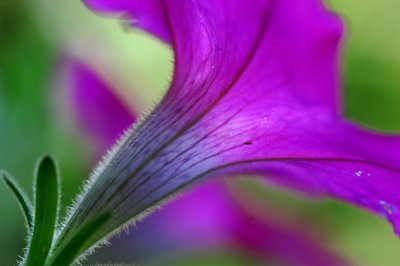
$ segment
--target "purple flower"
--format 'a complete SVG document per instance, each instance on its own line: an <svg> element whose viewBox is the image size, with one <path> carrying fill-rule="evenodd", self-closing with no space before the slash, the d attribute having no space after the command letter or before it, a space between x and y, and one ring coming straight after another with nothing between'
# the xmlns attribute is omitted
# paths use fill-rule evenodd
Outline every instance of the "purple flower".
<svg viewBox="0 0 400 266"><path fill-rule="evenodd" d="M101 156L110 147L126 128L136 121L136 117L115 94L105 82L99 76L95 71L84 65L76 61L70 59L67 56L61 59L60 72L64 85L58 84L67 89L61 92L60 98L72 99L63 108L67 116L72 116L71 119L77 122L79 128L84 128L89 136L90 134L90 139L97 148L97 152L100 156L96 156L96 159L101 158ZM79 117L74 115L79 113Z"/></svg>
<svg viewBox="0 0 400 266"><path fill-rule="evenodd" d="M195 249L211 249L220 248L224 246L234 248L267 262L273 261L290 265L346 265L348 264L327 249L322 241L317 241L316 234L304 233L305 229L310 231L309 226L300 225L296 217L285 215L286 219L282 219L279 211L263 207L258 207L253 200L246 199L245 204L253 207L245 209L222 182L212 182L199 187L168 205L162 210L140 224L138 229L131 232L128 243L125 239L125 245L129 246L130 256L136 255L136 260L141 257L154 259L159 254ZM113 93L111 88L100 77L97 73L82 63L70 58L63 59L62 74L63 78L69 81L64 94L64 101L69 107L67 111L89 137L100 141L94 143L103 148L110 148L121 132L136 119ZM99 116L103 116L115 118L99 120Z"/></svg>
<svg viewBox="0 0 400 266"><path fill-rule="evenodd" d="M121 14L134 25L150 32L171 45L175 53L175 69L172 84L161 102L149 116L128 132L94 173L63 226L57 241L61 244L67 234L77 229L89 219L104 212L111 213L112 217L87 243L87 248L122 226L138 219L183 189L200 181L219 176L247 173L265 176L266 180L318 196L335 197L384 216L399 230L399 157L400 138L361 129L343 118L340 113L340 85L338 65L338 47L342 31L341 20L328 11L320 0L264 0L248 2L243 0L195 1L177 1L87 0L86 4L96 10Z"/></svg>

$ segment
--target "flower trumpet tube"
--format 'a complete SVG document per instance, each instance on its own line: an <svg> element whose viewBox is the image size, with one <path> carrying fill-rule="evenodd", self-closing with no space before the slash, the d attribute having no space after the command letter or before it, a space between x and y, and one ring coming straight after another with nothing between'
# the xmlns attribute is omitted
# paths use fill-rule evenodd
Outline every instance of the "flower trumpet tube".
<svg viewBox="0 0 400 266"><path fill-rule="evenodd" d="M151 260L153 266L155 261L163 255L185 251L189 252L226 248L234 249L265 262L279 262L286 265L349 265L325 245L325 241L319 241L319 234L304 222L296 223L296 217L285 214L286 219L283 219L281 212L272 208L258 207L255 201L247 200L242 204L222 182L209 182L179 198L140 224L137 229L130 232L129 238L124 239L117 244L116 249L121 250L128 249L130 257L141 263ZM83 133L94 140L94 145L101 147L95 154L104 152L103 147L110 147L121 132L136 120L136 115L131 113L116 95L114 89L104 81L102 77L87 65L70 57L62 59L61 77L69 82L65 89L63 101L67 103L67 111ZM99 122L99 117L105 116L114 119L103 119ZM250 207L257 209L252 212Z"/></svg>
<svg viewBox="0 0 400 266"><path fill-rule="evenodd" d="M133 25L149 32L171 45L175 55L175 66L172 82L166 95L152 112L129 130L95 170L61 227L55 241L55 248L61 245L69 234L76 231L91 219L104 213L110 214L110 218L88 239L83 249L89 249L114 232L149 213L180 191L201 181L226 175L253 174L264 176L273 182L317 196L337 198L384 216L393 223L395 230L399 233L400 154L399 156L400 138L360 128L341 116L339 61L339 49L343 28L341 20L327 9L320 0L283 0L225 1L168 1L86 0L86 5L99 12L119 14Z"/></svg>

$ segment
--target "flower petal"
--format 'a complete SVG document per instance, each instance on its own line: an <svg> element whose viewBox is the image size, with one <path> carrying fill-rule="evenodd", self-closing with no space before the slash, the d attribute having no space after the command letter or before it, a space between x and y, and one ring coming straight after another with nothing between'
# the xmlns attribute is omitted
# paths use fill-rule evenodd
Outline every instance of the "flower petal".
<svg viewBox="0 0 400 266"><path fill-rule="evenodd" d="M400 145L400 137L387 135L364 130L334 116L326 109L297 104L287 98L281 103L264 102L260 105L254 103L249 107L227 118L223 111L238 105L235 101L215 109L209 114L213 119L203 119L209 123L199 123L197 130L201 130L207 137L200 144L207 153L207 157L201 158L203 164L205 160L214 161L216 167L209 172L216 170L215 174L249 173L262 174L275 182L311 193L332 196L352 203L370 210L387 218L393 223L396 231L399 235L400 215L398 208L400 204L400 198L398 194L400 187L400 156L398 152ZM270 108L263 108L266 103Z"/></svg>
<svg viewBox="0 0 400 266"><path fill-rule="evenodd" d="M114 0L109 1L99 0L84 0L84 3L97 12L106 13L118 13L131 24L131 26L139 27L155 35L164 41L169 42L171 41L170 31L167 25L167 22L162 3L160 0L141 0L137 1L125 0Z"/></svg>
<svg viewBox="0 0 400 266"><path fill-rule="evenodd" d="M235 247L254 255L265 261L279 261L283 263L302 265L346 265L343 261L318 242L314 241L312 235L297 232L294 227L282 226L283 221L277 221L279 215L274 211L274 221L263 216L248 213L234 201L233 197L225 187L223 183L212 183L198 188L172 203L162 211L151 217L140 225L140 229L131 232L129 243L130 249L138 256L150 255L153 257L160 253L170 251L175 248L208 248L234 245ZM64 61L64 67L68 69L68 77L71 81L68 88L73 96L70 110L74 112L74 118L80 120L79 123L90 137L98 139L101 149L99 153L103 154L110 145L130 123L133 119L111 90L92 69L80 62L70 58ZM105 109L112 119L98 120L98 115L102 115ZM270 240L279 238L279 242ZM264 209L259 213L266 213ZM120 115L124 119L119 119Z"/></svg>
<svg viewBox="0 0 400 266"><path fill-rule="evenodd" d="M80 61L70 58L65 58L62 62L66 77L68 80L67 96L69 103L69 108L73 116L78 123L80 127L84 129L89 135L96 137L96 145L100 146L100 151L105 151L110 148L118 138L136 119L134 114L125 106L112 89L95 71Z"/></svg>
<svg viewBox="0 0 400 266"><path fill-rule="evenodd" d="M93 244L131 219L137 218L182 189L202 179L224 174L249 173L272 175L274 180L301 190L336 197L385 215L397 227L400 220L398 210L400 205L399 190L399 138L364 132L337 116L337 48L341 30L341 22L326 10L319 0L305 0L253 1L250 6L246 0L231 1L161 1L171 35L171 42L175 52L175 72L170 90L151 115L130 133L98 169L62 231L59 241L86 221L100 212L112 212L112 218L90 242Z"/></svg>
<svg viewBox="0 0 400 266"><path fill-rule="evenodd" d="M306 102L330 104L332 108L337 109L338 87L337 48L342 31L342 25L339 19L326 10L321 0L308 0L304 1L284 0L254 1L250 4L246 0L194 1L172 1L86 0L87 4L96 11L123 13L135 18L135 25L151 32L164 39L170 39L175 52L176 62L174 82L170 90L170 100L193 97L193 101L208 103L216 101L234 87L239 79L247 80L256 67L256 73L262 72L262 78L257 74L257 82L263 82L262 91L266 92L274 89L275 80L279 78L289 80L292 86L288 88L298 97ZM206 89L212 87L212 92Z"/></svg>
<svg viewBox="0 0 400 266"><path fill-rule="evenodd" d="M195 189L168 205L164 209L150 217L140 224L138 230L132 231L129 237L130 249L139 256L145 254L150 254L153 259L158 254L174 253L174 249L178 251L196 249L214 249L220 247L230 247L235 248L253 257L257 257L266 263L271 261L284 265L339 265L343 266L348 264L331 251L323 241L316 241L317 232L309 233L310 226L301 225L293 226L293 217L288 221L283 219L276 210L269 210L264 207L256 211L245 210L234 198L223 182L210 182ZM254 205L254 202L248 201L245 206ZM145 237L152 241L146 244ZM263 214L268 212L268 218Z"/></svg>

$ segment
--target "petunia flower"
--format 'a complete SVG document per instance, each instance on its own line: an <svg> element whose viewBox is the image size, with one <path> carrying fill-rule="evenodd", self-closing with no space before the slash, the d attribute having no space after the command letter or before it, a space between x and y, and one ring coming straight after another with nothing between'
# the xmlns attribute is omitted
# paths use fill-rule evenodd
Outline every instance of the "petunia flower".
<svg viewBox="0 0 400 266"><path fill-rule="evenodd" d="M139 225L137 230L132 231L129 238L121 243L129 247L131 257L136 255L136 260L141 258L147 260L156 258L163 254L173 253L177 250L213 249L227 246L256 257L266 262L274 261L284 265L347 265L343 260L327 249L322 241L315 241L315 234L304 233L306 226L294 226L279 217L278 212L255 206L254 202L246 200L244 205L252 205L256 212L244 209L234 198L232 194L222 182L208 182L175 201L162 210ZM97 73L88 66L81 62L68 57L64 58L61 70L62 76L67 82L64 87L63 99L67 104L67 110L72 119L76 120L80 129L92 139L98 140L93 144L102 148L111 146L125 128L129 127L136 117L115 94L113 90ZM296 217L290 217L290 221L294 221ZM104 121L98 118L105 116Z"/></svg>
<svg viewBox="0 0 400 266"><path fill-rule="evenodd" d="M98 12L119 14L133 25L149 32L171 45L175 55L175 67L172 81L168 92L152 113L131 129L95 171L61 228L55 243L60 246L68 235L96 216L106 213L112 215L92 236L85 244L84 249L90 248L112 233L144 216L184 189L206 179L243 173L264 176L266 180L317 196L337 198L386 217L399 233L399 157L400 138L364 129L341 116L339 64L339 46L342 33L342 21L328 10L320 0L255 0L250 3L243 0L193 1L176 1L86 0L86 4Z"/></svg>
<svg viewBox="0 0 400 266"><path fill-rule="evenodd" d="M89 67L75 60L70 59L67 55L60 60L56 77L56 86L64 88L64 90L56 90L56 98L59 98L57 109L61 111L62 115L73 123L77 123L78 128L84 129L86 135L89 135L92 143L96 148L95 153L97 154L94 159L98 159L104 152L108 150L123 131L136 121L136 116L127 108L127 104L122 102L114 91L100 78L96 72ZM70 99L66 101L63 99Z"/></svg>

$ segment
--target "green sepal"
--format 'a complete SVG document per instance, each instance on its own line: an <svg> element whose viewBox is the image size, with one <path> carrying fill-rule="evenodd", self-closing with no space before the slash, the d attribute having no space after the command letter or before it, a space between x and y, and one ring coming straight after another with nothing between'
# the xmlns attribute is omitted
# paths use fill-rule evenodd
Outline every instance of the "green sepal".
<svg viewBox="0 0 400 266"><path fill-rule="evenodd" d="M51 247L58 217L60 183L57 168L52 158L46 156L40 160L39 160L36 174L34 187L35 191L35 198L34 202L35 206L35 211L32 237L31 235L26 262L26 266L33 266L44 265L45 262Z"/></svg>
<svg viewBox="0 0 400 266"><path fill-rule="evenodd" d="M65 241L59 248L57 248L50 260L46 265L51 266L68 266L72 264L77 257L81 254L82 250L85 250L85 245L87 244L87 240L94 235L95 232L111 218L111 216L108 212L104 214L90 220L83 226L72 235L68 238Z"/></svg>
<svg viewBox="0 0 400 266"><path fill-rule="evenodd" d="M4 183L10 191L13 194L19 205L23 214L28 230L29 234L32 230L33 214L33 210L32 205L29 199L25 193L13 178L4 172L1 172L1 177Z"/></svg>

